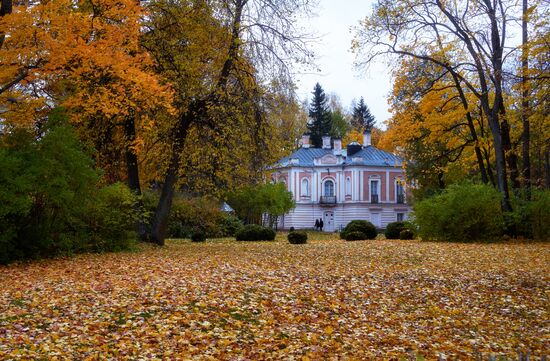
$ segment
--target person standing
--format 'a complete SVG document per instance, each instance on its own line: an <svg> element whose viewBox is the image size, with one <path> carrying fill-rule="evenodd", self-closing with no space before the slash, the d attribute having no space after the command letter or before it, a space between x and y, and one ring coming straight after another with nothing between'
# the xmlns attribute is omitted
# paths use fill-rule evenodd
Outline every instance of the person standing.
<svg viewBox="0 0 550 361"><path fill-rule="evenodd" d="M315 225L314 226L316 232L318 230L320 226L319 219L316 219L315 221Z"/></svg>
<svg viewBox="0 0 550 361"><path fill-rule="evenodd" d="M319 220L319 226L321 233L323 230L324 223L321 217Z"/></svg>

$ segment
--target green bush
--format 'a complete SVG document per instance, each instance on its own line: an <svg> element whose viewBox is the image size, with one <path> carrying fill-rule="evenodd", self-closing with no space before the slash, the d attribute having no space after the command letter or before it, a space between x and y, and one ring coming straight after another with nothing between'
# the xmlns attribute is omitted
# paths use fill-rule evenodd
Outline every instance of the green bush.
<svg viewBox="0 0 550 361"><path fill-rule="evenodd" d="M206 240L206 236L204 233L200 232L195 232L197 233L193 233L191 237L192 242L205 242Z"/></svg>
<svg viewBox="0 0 550 361"><path fill-rule="evenodd" d="M406 228L405 222L401 222L397 221L399 222L393 222L388 224L385 231L385 237L388 239L399 239L400 237L400 232Z"/></svg>
<svg viewBox="0 0 550 361"><path fill-rule="evenodd" d="M242 228L243 226L242 221L237 217L233 215L229 214L224 214L222 218L221 225L221 236L224 237L234 237L238 230Z"/></svg>
<svg viewBox="0 0 550 361"><path fill-rule="evenodd" d="M84 152L71 128L63 125L51 125L46 121L41 137L37 139L35 135L25 130L16 130L0 138L0 241L0 264L22 259L41 258L86 251L108 251L126 248L133 238L133 196L124 186L118 185L98 189L99 174L94 168L94 163L91 157Z"/></svg>
<svg viewBox="0 0 550 361"><path fill-rule="evenodd" d="M414 206L414 218L420 237L426 240L459 241L463 242L496 240L503 234L504 220L501 209L501 196L499 192L489 185L465 183L452 185L442 193L418 202Z"/></svg>
<svg viewBox="0 0 550 361"><path fill-rule="evenodd" d="M531 202L528 203L526 209L527 221L530 226L532 235L533 238L539 240L550 240L550 190L538 190L533 192Z"/></svg>
<svg viewBox="0 0 550 361"><path fill-rule="evenodd" d="M287 237L290 244L306 244L308 236L306 232L298 231L291 231L288 235Z"/></svg>
<svg viewBox="0 0 550 361"><path fill-rule="evenodd" d="M242 228L242 222L235 216L227 214L220 210L219 202L217 200L205 197L186 197L178 193L174 198L173 201L168 223L168 237L175 238L190 238L194 233L199 232L204 233L207 238L214 238L234 236L238 229ZM158 202L158 194L155 192L144 192L143 199L144 206L149 214L153 214Z"/></svg>
<svg viewBox="0 0 550 361"><path fill-rule="evenodd" d="M134 243L137 238L135 227L138 217L135 207L136 199L134 195L126 185L118 183L100 189L87 209L84 217L86 224L87 243L84 250L97 252L116 251L127 249Z"/></svg>
<svg viewBox="0 0 550 361"><path fill-rule="evenodd" d="M377 235L377 231L375 226L371 223L367 221L363 220L353 220L344 228L340 234L341 239L347 239L347 234L353 232L358 232L363 233L364 239L375 239Z"/></svg>
<svg viewBox="0 0 550 361"><path fill-rule="evenodd" d="M249 224L240 229L236 234L236 241L271 241L275 239L275 231L270 228L265 227L258 225L253 224Z"/></svg>
<svg viewBox="0 0 550 361"><path fill-rule="evenodd" d="M345 238L343 238L347 241L351 241L364 240L368 239L367 235L364 233L360 231L352 231L345 234Z"/></svg>
<svg viewBox="0 0 550 361"><path fill-rule="evenodd" d="M413 231L412 231L409 229L405 228L401 230L399 234L399 239L402 240L411 240L415 238L414 235Z"/></svg>

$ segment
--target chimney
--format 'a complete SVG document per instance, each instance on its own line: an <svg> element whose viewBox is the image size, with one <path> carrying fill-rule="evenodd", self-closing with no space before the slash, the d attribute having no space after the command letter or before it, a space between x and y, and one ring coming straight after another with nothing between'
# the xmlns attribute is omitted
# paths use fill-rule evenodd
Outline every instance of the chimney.
<svg viewBox="0 0 550 361"><path fill-rule="evenodd" d="M363 137L363 147L366 147L371 145L371 131L370 129L366 129L364 132Z"/></svg>
<svg viewBox="0 0 550 361"><path fill-rule="evenodd" d="M331 149L331 137L327 135L326 135L322 137L322 141L323 143L322 148L325 149Z"/></svg>
<svg viewBox="0 0 550 361"><path fill-rule="evenodd" d="M309 142L310 136L309 134L303 134L301 143L302 143L301 147L304 148L309 148L310 146Z"/></svg>
<svg viewBox="0 0 550 361"><path fill-rule="evenodd" d="M342 140L338 138L337 138L333 140L334 148L335 153L341 153L342 147Z"/></svg>

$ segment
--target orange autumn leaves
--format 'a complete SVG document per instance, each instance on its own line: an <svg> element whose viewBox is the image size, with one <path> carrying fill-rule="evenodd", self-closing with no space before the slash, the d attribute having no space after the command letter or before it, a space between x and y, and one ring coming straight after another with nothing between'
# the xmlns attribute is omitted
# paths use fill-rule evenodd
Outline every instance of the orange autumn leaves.
<svg viewBox="0 0 550 361"><path fill-rule="evenodd" d="M547 270L550 254L546 244L454 244L402 241L345 242L338 240L314 241L298 248L285 242L261 243L209 242L202 244L170 241L164 249L146 247L142 252L79 256L73 259L46 261L0 268L0 351L0 358L26 359L33 358L125 359L146 358L169 359L398 359L413 354L435 359L441 354L450 359L472 359L475 348L485 355L517 355L517 350L528 351L535 357L548 353L544 320L548 319L547 295L549 279Z"/></svg>
<svg viewBox="0 0 550 361"><path fill-rule="evenodd" d="M62 105L72 111L74 121L98 114L113 121L137 112L142 116L160 107L169 109L169 89L161 85L151 70L152 62L148 55L141 51L139 44L140 19L145 15L138 2L127 0L117 1L109 0L77 1L56 0L46 2L28 3L14 7L13 13L0 19L0 28L8 35L0 50L0 84L6 84L23 74L24 79L1 96L16 98L19 105L28 102L42 102L42 106ZM18 113L8 111L4 115L7 125L21 126L22 120ZM24 117L29 124L35 120L41 107L30 107Z"/></svg>

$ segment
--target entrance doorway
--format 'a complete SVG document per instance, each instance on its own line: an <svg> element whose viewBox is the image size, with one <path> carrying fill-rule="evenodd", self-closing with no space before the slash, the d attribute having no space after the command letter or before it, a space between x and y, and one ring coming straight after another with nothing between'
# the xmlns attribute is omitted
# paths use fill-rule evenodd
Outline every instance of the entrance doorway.
<svg viewBox="0 0 550 361"><path fill-rule="evenodd" d="M381 226L381 217L380 213L371 213L371 223L378 228L382 227Z"/></svg>
<svg viewBox="0 0 550 361"><path fill-rule="evenodd" d="M325 211L323 215L323 219L324 225L323 230L327 232L334 232L334 215L333 211Z"/></svg>

